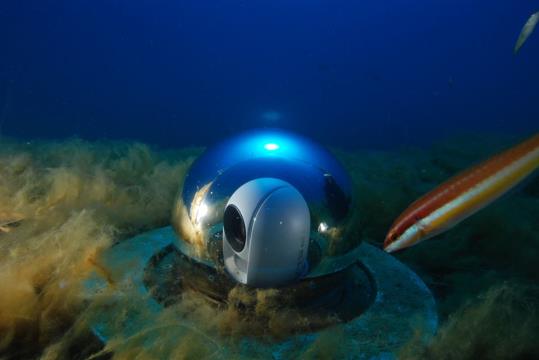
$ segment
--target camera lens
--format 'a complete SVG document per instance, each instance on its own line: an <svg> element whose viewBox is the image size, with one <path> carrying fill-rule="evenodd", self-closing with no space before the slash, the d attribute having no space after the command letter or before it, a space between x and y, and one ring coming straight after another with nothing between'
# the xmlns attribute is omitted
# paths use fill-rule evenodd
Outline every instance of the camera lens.
<svg viewBox="0 0 539 360"><path fill-rule="evenodd" d="M225 209L224 216L224 230L226 238L229 243L233 249L237 252L241 252L245 246L246 240L246 231L244 221L242 216L238 209L234 205L230 205Z"/></svg>

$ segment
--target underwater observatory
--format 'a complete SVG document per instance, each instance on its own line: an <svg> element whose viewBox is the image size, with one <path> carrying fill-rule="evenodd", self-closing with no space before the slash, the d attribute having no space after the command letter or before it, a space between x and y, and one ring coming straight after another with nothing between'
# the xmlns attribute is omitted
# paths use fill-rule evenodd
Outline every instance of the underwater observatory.
<svg viewBox="0 0 539 360"><path fill-rule="evenodd" d="M0 359L539 359L539 54L539 3L534 0L442 0L438 1L262 0L129 0L0 1L0 322Z"/></svg>

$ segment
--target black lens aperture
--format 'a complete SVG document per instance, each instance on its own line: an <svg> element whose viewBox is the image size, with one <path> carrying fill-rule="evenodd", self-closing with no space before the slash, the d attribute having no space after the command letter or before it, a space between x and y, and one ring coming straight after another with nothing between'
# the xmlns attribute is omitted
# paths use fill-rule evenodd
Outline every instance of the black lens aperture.
<svg viewBox="0 0 539 360"><path fill-rule="evenodd" d="M242 216L238 209L234 205L230 205L225 209L224 216L224 230L226 239L234 250L237 252L241 252L245 246L246 240L246 231L244 221Z"/></svg>

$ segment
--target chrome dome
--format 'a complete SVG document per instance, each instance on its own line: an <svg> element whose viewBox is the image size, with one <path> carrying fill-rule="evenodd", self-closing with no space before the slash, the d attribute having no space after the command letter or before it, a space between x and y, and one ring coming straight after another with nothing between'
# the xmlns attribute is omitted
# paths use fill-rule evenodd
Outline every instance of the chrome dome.
<svg viewBox="0 0 539 360"><path fill-rule="evenodd" d="M258 130L244 133L210 148L194 162L184 181L174 207L172 222L178 236L177 245L182 252L200 261L218 268L223 266L222 245L223 214L226 203L235 190L250 180L266 177L281 179L291 184L302 194L308 205L311 219L311 226L308 259L309 270L306 277L315 277L335 272L348 266L356 260L356 252L361 241L359 233L359 220L356 208L353 203L352 184L346 172L336 159L323 147L305 138L279 130Z"/></svg>

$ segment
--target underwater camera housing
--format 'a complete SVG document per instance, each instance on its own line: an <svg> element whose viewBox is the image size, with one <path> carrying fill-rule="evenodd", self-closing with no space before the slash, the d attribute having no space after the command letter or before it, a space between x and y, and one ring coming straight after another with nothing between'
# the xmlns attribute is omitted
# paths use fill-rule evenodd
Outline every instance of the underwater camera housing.
<svg viewBox="0 0 539 360"><path fill-rule="evenodd" d="M175 206L172 222L178 234L178 248L186 255L201 262L211 262L218 267L223 266L237 282L255 287L281 287L303 278L319 277L337 272L351 265L357 257L354 253L360 244L358 213L354 212L351 180L344 169L328 151L312 141L286 132L274 130L260 130L244 133L207 150L192 166L185 180Z"/></svg>
<svg viewBox="0 0 539 360"><path fill-rule="evenodd" d="M437 328L436 304L429 290L417 275L390 255L360 239L360 213L354 203L351 180L336 159L324 148L302 137L276 130L261 130L244 133L210 148L193 163L181 186L172 214L172 225L152 230L127 239L105 251L100 261L101 272L93 274L86 283L89 296L100 295L104 288L114 292L125 287L134 291L128 302L136 304L136 311L127 311L125 302L115 300L126 296L113 297L90 322L91 330L103 344L116 337L134 338L140 343L153 344L158 340L162 357L179 342L191 342L195 338L204 339L204 347L214 346L216 358L295 358L304 353L320 339L322 329L337 325L342 332L347 352L369 358L396 352L416 334L415 329L422 328L425 342ZM224 327L206 325L208 319L201 310L211 308L212 316L226 320ZM164 328L163 318L172 319ZM109 279L118 279L112 288ZM166 311L172 304L174 311Z"/></svg>

